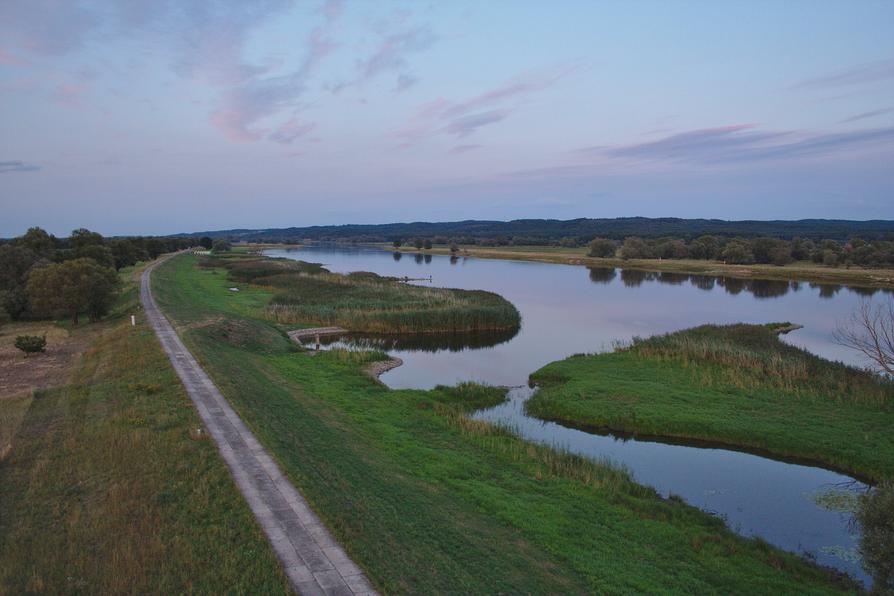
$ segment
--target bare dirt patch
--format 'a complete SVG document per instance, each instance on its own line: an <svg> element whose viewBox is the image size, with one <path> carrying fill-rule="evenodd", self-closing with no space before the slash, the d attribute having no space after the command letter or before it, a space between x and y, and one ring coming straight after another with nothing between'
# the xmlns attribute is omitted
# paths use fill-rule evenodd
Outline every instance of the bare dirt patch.
<svg viewBox="0 0 894 596"><path fill-rule="evenodd" d="M79 330L73 333L50 322L29 322L4 325L0 330L0 400L67 383L72 365L88 345L89 333ZM45 335L47 341L46 352L31 355L26 358L23 353L14 346L15 338L20 335Z"/></svg>

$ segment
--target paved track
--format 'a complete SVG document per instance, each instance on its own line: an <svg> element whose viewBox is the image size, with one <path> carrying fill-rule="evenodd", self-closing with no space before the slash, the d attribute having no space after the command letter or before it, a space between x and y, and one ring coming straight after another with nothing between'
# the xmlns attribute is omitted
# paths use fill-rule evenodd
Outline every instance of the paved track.
<svg viewBox="0 0 894 596"><path fill-rule="evenodd" d="M375 594L374 590L360 568L354 564L310 508L304 498L285 477L277 465L238 416L180 339L169 322L155 304L150 285L152 270L161 260L146 267L141 279L141 301L147 317L210 434L230 469L236 483L271 543L297 593L309 595L321 594L336 595Z"/></svg>

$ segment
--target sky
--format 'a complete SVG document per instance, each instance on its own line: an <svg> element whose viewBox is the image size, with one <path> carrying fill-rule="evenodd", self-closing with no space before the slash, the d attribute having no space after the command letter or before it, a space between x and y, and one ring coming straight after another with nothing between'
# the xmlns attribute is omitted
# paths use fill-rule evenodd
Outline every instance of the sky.
<svg viewBox="0 0 894 596"><path fill-rule="evenodd" d="M327 224L490 219L661 216L737 219L811 218L894 219L894 1L754 0L748 2L704 0L389 2L382 0L3 0L0 4L0 237L15 236L36 224L60 236L84 226L107 235L160 234L234 228L264 228Z"/></svg>

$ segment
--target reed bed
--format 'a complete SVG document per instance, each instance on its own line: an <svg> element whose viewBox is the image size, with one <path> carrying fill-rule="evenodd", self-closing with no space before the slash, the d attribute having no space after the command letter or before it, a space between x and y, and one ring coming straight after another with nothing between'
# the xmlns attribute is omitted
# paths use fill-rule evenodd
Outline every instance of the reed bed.
<svg viewBox="0 0 894 596"><path fill-rule="evenodd" d="M625 349L641 357L678 363L692 372L697 383L703 386L755 389L770 387L797 396L815 396L819 394L838 402L852 402L879 406L889 404L894 396L894 383L872 373L820 358L803 349L779 341L774 329L783 324L772 324L767 326L745 325L718 326L710 325L646 339L635 338L630 346Z"/></svg>
<svg viewBox="0 0 894 596"><path fill-rule="evenodd" d="M283 324L301 324L343 327L352 331L379 333L455 333L517 329L520 324L520 315L514 306L499 295L488 292L414 286L369 272L358 272L345 275L330 273L318 264L286 260L250 258L221 260L205 259L204 266L224 266L228 271L231 279L273 288L273 297L262 313L265 318Z"/></svg>

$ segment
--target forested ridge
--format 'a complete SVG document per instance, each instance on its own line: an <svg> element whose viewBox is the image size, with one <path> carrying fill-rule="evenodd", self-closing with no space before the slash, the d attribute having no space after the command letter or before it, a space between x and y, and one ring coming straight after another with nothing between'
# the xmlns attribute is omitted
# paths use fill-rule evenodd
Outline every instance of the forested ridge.
<svg viewBox="0 0 894 596"><path fill-rule="evenodd" d="M786 239L797 237L814 240L835 240L843 242L857 236L865 240L894 240L894 220L869 220L865 221L821 219L785 220L751 220L733 221L713 219L695 219L630 217L626 218L582 218L570 220L538 219L522 219L509 221L471 220L452 222L421 222L378 224L357 224L259 229L255 230L241 229L207 231L187 235L226 236L239 239L260 241L331 240L366 242L388 242L399 238L444 236L465 244L477 244L482 240L534 245L552 244L563 239L575 239L583 246L596 236L620 240L629 236L655 238L667 236L688 240L707 234L728 237L772 237Z"/></svg>

